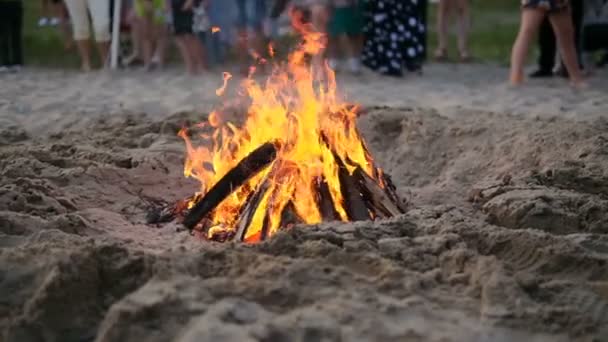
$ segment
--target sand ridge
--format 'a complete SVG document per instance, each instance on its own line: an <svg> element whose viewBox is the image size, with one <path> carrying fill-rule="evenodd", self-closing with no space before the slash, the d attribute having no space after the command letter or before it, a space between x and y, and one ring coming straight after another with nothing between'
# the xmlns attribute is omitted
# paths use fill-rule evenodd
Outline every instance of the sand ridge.
<svg viewBox="0 0 608 342"><path fill-rule="evenodd" d="M404 341L600 341L608 337L608 198L608 122L601 115L608 107L598 95L604 85L586 94L575 93L557 83L537 96L563 95L553 101L523 103L542 87L534 83L525 90L513 90L467 78L462 85L436 81L450 66L432 66L424 78L380 81L370 74L368 88L348 77L342 78L349 97L364 104L365 112L358 125L379 165L391 174L400 194L411 203L407 214L385 221L299 226L257 246L198 242L173 223L150 227L144 223L147 207L180 199L191 194L198 184L182 176L184 146L175 133L183 124L204 119L210 108L220 102L213 93L217 81L186 78L168 70L163 86L144 88L148 75L97 75L89 90L90 75L47 73L58 78L53 82L33 73L9 82L9 90L2 89L0 147L0 335L5 341ZM487 66L465 66L479 75L498 78L501 69Z"/></svg>

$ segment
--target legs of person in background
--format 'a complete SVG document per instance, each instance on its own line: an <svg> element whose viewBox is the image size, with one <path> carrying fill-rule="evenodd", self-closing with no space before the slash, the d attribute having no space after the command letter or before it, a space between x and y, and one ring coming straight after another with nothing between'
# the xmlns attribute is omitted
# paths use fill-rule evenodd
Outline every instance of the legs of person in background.
<svg viewBox="0 0 608 342"><path fill-rule="evenodd" d="M66 5L71 19L73 30L73 36L76 43L81 60L81 69L84 71L91 71L90 45L89 38L90 40L89 20L86 0L65 0Z"/></svg>
<svg viewBox="0 0 608 342"><path fill-rule="evenodd" d="M529 76L535 78L542 77L549 77L553 76L553 70L555 62L555 57L557 49L555 36L549 18L545 17L540 25L538 41L540 50L538 61L539 69L531 74Z"/></svg>
<svg viewBox="0 0 608 342"><path fill-rule="evenodd" d="M168 39L168 34L167 29L164 23L158 23L158 21L155 25L155 35L156 39L155 50L152 60L153 64L157 66L162 69L165 65L167 45Z"/></svg>
<svg viewBox="0 0 608 342"><path fill-rule="evenodd" d="M251 57L260 58L264 56L265 52L265 42L266 40L263 29L263 22L266 16L266 6L264 0L237 0L236 3L238 11L238 38L237 42L238 54L240 61L240 71L243 76L249 75L249 62ZM250 49L254 51L250 54ZM253 30L253 37L251 34Z"/></svg>
<svg viewBox="0 0 608 342"><path fill-rule="evenodd" d="M38 22L38 26L42 27L48 25L55 26L59 24L61 15L60 14L60 1L56 0L41 0L41 16Z"/></svg>
<svg viewBox="0 0 608 342"><path fill-rule="evenodd" d="M197 74L201 72L205 69L208 69L205 60L205 54L203 46L197 37L193 34L189 34L186 38L188 49L191 59L193 66L194 73Z"/></svg>
<svg viewBox="0 0 608 342"><path fill-rule="evenodd" d="M356 74L360 72L357 44L357 38L360 33L362 26L358 11L353 5L346 7L335 7L332 13L328 28L328 32L330 37L330 44L328 47L328 53L331 57L329 61L330 66L335 70L337 66L337 61L340 57L337 51L344 51L343 57L347 60L349 71Z"/></svg>
<svg viewBox="0 0 608 342"><path fill-rule="evenodd" d="M128 19L130 24L130 30L132 46L132 52L130 56L125 59L124 64L126 66L132 65L135 61L144 59L142 57L142 24L140 19L136 14L133 8L128 15Z"/></svg>
<svg viewBox="0 0 608 342"><path fill-rule="evenodd" d="M470 25L470 8L469 0L456 0L457 23L458 27L457 39L458 43L458 47L459 55L461 62L466 62L470 61L470 57L469 50L468 41Z"/></svg>
<svg viewBox="0 0 608 342"><path fill-rule="evenodd" d="M452 0L439 0L437 14L437 23L438 45L434 55L435 59L441 61L445 60L447 58L448 44L448 38L449 14L452 3Z"/></svg>
<svg viewBox="0 0 608 342"><path fill-rule="evenodd" d="M574 40L573 40L577 62L580 69L584 68L582 54L581 38L582 22L584 13L583 4L583 0L571 0L571 13L573 33ZM558 73L561 77L568 77L569 75L566 67L562 59Z"/></svg>
<svg viewBox="0 0 608 342"><path fill-rule="evenodd" d="M11 37L12 49L11 47L12 55L12 60L8 65L13 67L14 71L18 71L22 67L23 63L22 33L23 23L23 14L24 16L23 6L21 1L17 1L15 4L14 17L11 21L12 27L12 33Z"/></svg>
<svg viewBox="0 0 608 342"><path fill-rule="evenodd" d="M95 34L95 38L97 45L98 52L104 68L109 66L109 53L111 36L110 35L110 15L109 11L110 5L110 0L87 0L90 13Z"/></svg>
<svg viewBox="0 0 608 342"><path fill-rule="evenodd" d="M19 71L23 64L22 43L23 8L22 1L5 1L0 3L0 66L3 71Z"/></svg>
<svg viewBox="0 0 608 342"><path fill-rule="evenodd" d="M427 42L428 31L426 30L427 26L427 22L428 0L418 0L417 5L417 9L419 16L421 22L425 29L424 35L422 37L422 41L421 43L423 47L424 51L420 56L420 60L419 62L421 66L426 60L428 55L428 40Z"/></svg>
<svg viewBox="0 0 608 342"><path fill-rule="evenodd" d="M537 9L528 9L524 8L522 11L519 31L512 49L511 60L510 83L513 85L520 85L523 81L523 68L530 44L540 25L546 14L545 11Z"/></svg>
<svg viewBox="0 0 608 342"><path fill-rule="evenodd" d="M38 26L41 27L45 26L49 24L51 14L50 11L50 0L41 0L41 16L38 22Z"/></svg>
<svg viewBox="0 0 608 342"><path fill-rule="evenodd" d="M549 18L553 27L563 62L568 72L572 85L576 87L581 87L585 85L585 83L580 69L575 46L574 34L574 30L571 16L569 11L562 11L550 14Z"/></svg>
<svg viewBox="0 0 608 342"><path fill-rule="evenodd" d="M95 38L97 42L97 46L102 64L106 65L108 58L110 37L109 26L109 0L64 0L71 18L74 36L81 59L81 67L83 71L91 71L91 55L89 21L89 10L92 20L95 33Z"/></svg>
<svg viewBox="0 0 608 342"><path fill-rule="evenodd" d="M140 13L138 13L138 18L140 25L141 43L141 47L143 54L144 67L148 70L152 68L152 60L154 52L154 16L152 3L148 1L141 1L141 6Z"/></svg>
<svg viewBox="0 0 608 342"><path fill-rule="evenodd" d="M64 2L62 1L57 5L58 9L59 25L59 29L61 34L64 46L64 50L68 51L72 49L74 43L70 29L69 19L69 15L66 7Z"/></svg>
<svg viewBox="0 0 608 342"><path fill-rule="evenodd" d="M328 10L326 6L321 4L316 4L311 6L310 10L311 14L311 23L315 29L319 32L325 32L328 24L329 19L329 15ZM319 80L324 79L324 65L325 51L319 51L321 52L313 56L311 61L313 69L315 73L314 77ZM327 42L324 43L327 45Z"/></svg>
<svg viewBox="0 0 608 342"><path fill-rule="evenodd" d="M187 70L191 74L195 74L196 70L188 46L188 40L186 35L176 35L175 40Z"/></svg>

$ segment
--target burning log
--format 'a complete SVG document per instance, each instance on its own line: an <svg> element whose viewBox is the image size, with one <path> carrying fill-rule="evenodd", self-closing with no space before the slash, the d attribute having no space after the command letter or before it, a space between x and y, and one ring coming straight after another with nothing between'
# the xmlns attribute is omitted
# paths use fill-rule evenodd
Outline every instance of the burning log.
<svg viewBox="0 0 608 342"><path fill-rule="evenodd" d="M191 230L210 212L237 188L241 186L275 160L277 153L277 149L274 143L269 142L262 145L245 157L217 183L213 186L205 196L196 203L184 218L183 223L187 228Z"/></svg>
<svg viewBox="0 0 608 342"><path fill-rule="evenodd" d="M344 204L349 220L354 221L368 220L372 218L369 212L359 186L357 180L350 174L343 161L334 152L334 157L339 166L338 174L341 188L344 198L345 203Z"/></svg>
<svg viewBox="0 0 608 342"><path fill-rule="evenodd" d="M328 221L333 221L339 219L339 215L335 208L328 184L324 179L317 182L316 192L318 196L317 199L317 204L321 213L323 220Z"/></svg>
<svg viewBox="0 0 608 342"><path fill-rule="evenodd" d="M375 214L380 217L385 218L401 214L405 212L405 210L399 201L394 199L391 192L387 189L383 189L369 176L358 166L353 175L356 179L358 183L358 187L363 197L368 202L368 207L372 207ZM388 182L385 182L385 188L388 188Z"/></svg>
<svg viewBox="0 0 608 342"><path fill-rule="evenodd" d="M262 182L256 191L251 195L246 204L240 216L240 218L237 224L235 238L239 241L244 241L247 233L247 230L265 194L269 187L268 175Z"/></svg>

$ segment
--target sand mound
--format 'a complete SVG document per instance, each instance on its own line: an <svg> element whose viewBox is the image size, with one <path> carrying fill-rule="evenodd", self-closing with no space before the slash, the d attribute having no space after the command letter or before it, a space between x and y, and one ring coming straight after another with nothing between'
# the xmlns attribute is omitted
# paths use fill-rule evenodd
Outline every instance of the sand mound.
<svg viewBox="0 0 608 342"><path fill-rule="evenodd" d="M408 214L383 222L335 223L297 227L256 246L199 242L173 224L146 226L145 213L150 205L175 201L191 194L198 185L182 177L183 145L174 133L186 121L201 120L202 114L184 112L159 121L136 114L106 116L46 137L0 132L0 162L0 323L1 339L8 341L391 341L544 341L601 340L608 335L608 172L608 126L607 121L577 122L556 118L538 118L462 111L457 119L443 117L433 110L377 107L361 118L361 130L379 164L391 174L401 194L414 204Z"/></svg>

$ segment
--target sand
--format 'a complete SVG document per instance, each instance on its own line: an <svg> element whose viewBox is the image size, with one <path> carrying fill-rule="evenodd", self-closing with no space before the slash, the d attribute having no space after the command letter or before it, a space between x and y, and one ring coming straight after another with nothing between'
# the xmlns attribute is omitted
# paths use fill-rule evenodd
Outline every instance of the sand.
<svg viewBox="0 0 608 342"><path fill-rule="evenodd" d="M608 119L608 84L605 70L591 80L591 90L573 92L563 80L535 81L517 90L504 85L506 69L489 65L430 65L422 76L391 80L367 73L357 78L343 74L339 80L349 100L362 104L366 112L358 124L379 165L391 174L401 196L410 202L407 214L385 221L298 226L258 245L206 243L190 236L175 223L153 226L144 224L148 206L172 202L192 194L198 184L182 176L184 146L175 133L183 123L203 120L210 109L225 101L216 97L213 90L221 84L219 73L193 78L171 69L155 76L138 72L84 74L32 69L18 75L0 75L0 341L483 341L608 341Z"/></svg>

